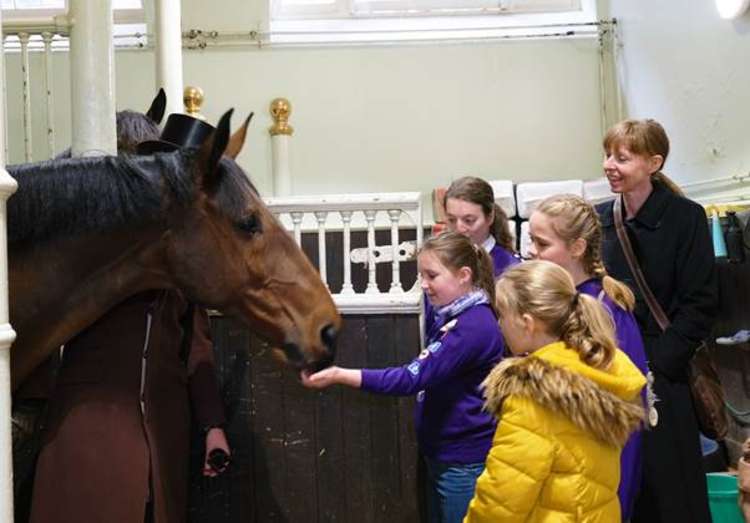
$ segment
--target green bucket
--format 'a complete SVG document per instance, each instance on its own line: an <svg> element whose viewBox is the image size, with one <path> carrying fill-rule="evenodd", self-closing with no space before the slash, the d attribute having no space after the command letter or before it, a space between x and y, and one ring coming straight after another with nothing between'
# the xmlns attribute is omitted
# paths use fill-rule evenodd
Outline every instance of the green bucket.
<svg viewBox="0 0 750 523"><path fill-rule="evenodd" d="M708 488L709 502L713 523L744 523L738 504L738 489L736 476L719 473L711 473L706 475Z"/></svg>

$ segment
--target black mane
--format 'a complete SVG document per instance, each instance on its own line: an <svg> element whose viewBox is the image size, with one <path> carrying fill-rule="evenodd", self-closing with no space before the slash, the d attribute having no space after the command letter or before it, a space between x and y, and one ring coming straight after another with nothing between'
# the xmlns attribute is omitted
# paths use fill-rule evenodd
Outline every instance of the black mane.
<svg viewBox="0 0 750 523"><path fill-rule="evenodd" d="M133 228L161 220L167 207L162 200L167 197L170 203L186 205L194 200L196 188L191 174L197 150L187 149L169 153L158 153L153 156L129 156L64 159L8 167L8 171L18 181L18 191L8 200L8 244L18 244L48 240L52 238L107 231L127 227ZM216 203L230 218L237 219L247 212L249 193L255 191L246 175L234 161L224 158L219 162L222 174L215 198Z"/></svg>

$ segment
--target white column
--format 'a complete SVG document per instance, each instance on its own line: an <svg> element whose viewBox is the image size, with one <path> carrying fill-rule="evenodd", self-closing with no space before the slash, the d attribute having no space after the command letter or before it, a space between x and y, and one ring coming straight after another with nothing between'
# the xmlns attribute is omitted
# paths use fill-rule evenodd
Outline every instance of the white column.
<svg viewBox="0 0 750 523"><path fill-rule="evenodd" d="M183 75L182 52L181 5L180 0L155 0L154 4L155 10L155 23L156 45L155 49L156 59L156 92L160 87L164 88L167 98L166 115L173 113L183 113Z"/></svg>
<svg viewBox="0 0 750 523"><path fill-rule="evenodd" d="M327 211L316 211L314 214L318 223L318 247L319 269L321 279L328 288L327 275L326 244L325 232L325 224L327 216Z"/></svg>
<svg viewBox="0 0 750 523"><path fill-rule="evenodd" d="M391 293L402 293L403 289L400 280L400 269L399 252L400 248L399 243L399 221L401 213L400 208L387 211L391 221L392 268L392 282L389 291Z"/></svg>
<svg viewBox="0 0 750 523"><path fill-rule="evenodd" d="M368 284L365 293L368 294L379 294L376 278L375 233L375 229L374 225L377 211L373 210L364 211L368 229L367 236L368 258Z"/></svg>
<svg viewBox="0 0 750 523"><path fill-rule="evenodd" d="M270 111L275 124L268 130L272 139L272 166L273 174L274 196L288 196L292 194L292 190L291 175L289 163L289 143L294 129L287 123L291 112L291 105L289 101L283 98L276 98L271 102Z"/></svg>
<svg viewBox="0 0 750 523"><path fill-rule="evenodd" d="M301 247L301 224L303 219L304 213L302 212L291 212L290 214L293 222L294 238L297 245Z"/></svg>
<svg viewBox="0 0 750 523"><path fill-rule="evenodd" d="M45 57L44 72L44 85L46 96L46 112L47 131L48 147L48 155L51 159L55 155L54 108L51 80L52 76L52 44L53 34L49 32L43 32L42 36L44 43L44 53Z"/></svg>
<svg viewBox="0 0 750 523"><path fill-rule="evenodd" d="M0 521L12 523L14 518L13 499L11 410L10 371L10 346L15 338L15 333L9 323L8 292L7 242L6 225L6 201L17 188L16 181L5 171L5 150L0 146ZM0 144L5 143L5 104L0 102ZM4 51L0 46L0 83L3 93L5 84L4 67ZM2 14L0 10L0 29L2 26ZM0 35L0 42L4 41Z"/></svg>
<svg viewBox="0 0 750 523"><path fill-rule="evenodd" d="M350 257L351 253L351 225L352 211L340 211L340 215L343 223L343 252L344 274L343 284L341 292L342 295L351 295L355 294L351 280L351 261Z"/></svg>
<svg viewBox="0 0 750 523"><path fill-rule="evenodd" d="M115 98L113 30L113 20L111 0L70 0L70 12L72 20L70 35L71 88L72 140L72 156L91 156L116 153Z"/></svg>
<svg viewBox="0 0 750 523"><path fill-rule="evenodd" d="M23 78L23 104L24 142L25 162L32 162L32 127L31 104L30 66L28 45L31 36L25 32L20 32L18 36L21 48L22 80Z"/></svg>

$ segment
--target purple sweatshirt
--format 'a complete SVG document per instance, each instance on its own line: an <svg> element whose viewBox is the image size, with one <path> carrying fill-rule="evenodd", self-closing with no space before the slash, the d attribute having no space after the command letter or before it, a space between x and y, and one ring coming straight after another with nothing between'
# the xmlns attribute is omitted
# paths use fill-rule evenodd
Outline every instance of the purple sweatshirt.
<svg viewBox="0 0 750 523"><path fill-rule="evenodd" d="M484 462L491 445L496 426L495 417L483 410L483 397L479 386L496 363L500 361L503 350L503 339L494 314L487 303L470 306L454 317L437 317L427 337L428 345L419 356L404 366L376 370L362 369L362 390L378 393L396 395L417 394L415 417L417 437L421 452L428 457L442 463L467 464Z"/></svg>
<svg viewBox="0 0 750 523"><path fill-rule="evenodd" d="M634 315L615 304L611 298L602 292L602 284L600 279L590 279L580 284L577 288L579 292L590 295L600 300L612 317L614 322L618 348L624 352L645 376L648 371L643 341ZM621 456L621 476L618 494L621 504L622 520L629 520L632 516L633 504L640 489L642 473L642 434L640 430L631 435L623 449Z"/></svg>

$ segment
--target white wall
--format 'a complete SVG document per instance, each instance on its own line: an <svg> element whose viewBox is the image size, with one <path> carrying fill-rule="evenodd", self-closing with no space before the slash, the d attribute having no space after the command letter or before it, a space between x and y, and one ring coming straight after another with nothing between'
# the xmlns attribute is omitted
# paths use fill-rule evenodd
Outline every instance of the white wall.
<svg viewBox="0 0 750 523"><path fill-rule="evenodd" d="M285 96L293 103L291 163L295 193L316 193L419 190L428 195L432 188L469 173L490 178L511 178L518 181L592 177L600 174L600 106L598 46L595 38L481 43L300 48L211 48L201 51L184 51L185 84L201 86L207 95L203 113L213 122L229 107L236 107L235 126L250 110L257 112L241 162L264 193L272 189L268 105L274 97ZM202 0L183 1L183 29L246 31L260 27L261 14L256 2L224 0L208 9ZM117 56L117 108L146 109L155 91L152 51L118 51ZM23 134L21 125L20 70L18 55L8 57L10 158L14 162L22 161ZM57 150L64 148L70 140L68 53L55 54ZM41 90L35 98L35 160L46 157ZM32 78L40 78L41 56L32 57Z"/></svg>
<svg viewBox="0 0 750 523"><path fill-rule="evenodd" d="M628 113L635 118L653 117L664 125L671 139L672 152L664 170L681 183L750 172L750 53L750 13L733 22L720 19L711 0L692 1L676 0L610 0L611 15L618 19L623 40L621 70Z"/></svg>

